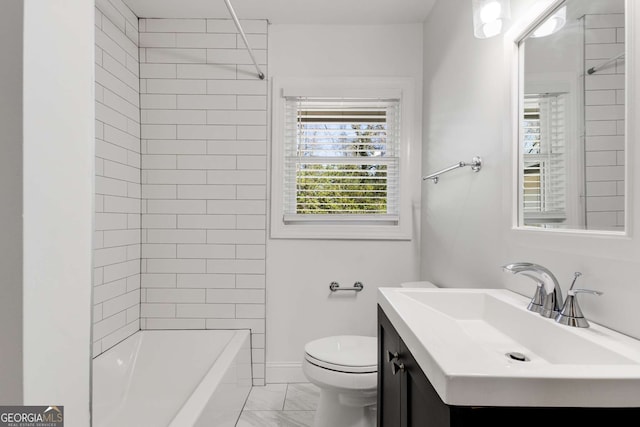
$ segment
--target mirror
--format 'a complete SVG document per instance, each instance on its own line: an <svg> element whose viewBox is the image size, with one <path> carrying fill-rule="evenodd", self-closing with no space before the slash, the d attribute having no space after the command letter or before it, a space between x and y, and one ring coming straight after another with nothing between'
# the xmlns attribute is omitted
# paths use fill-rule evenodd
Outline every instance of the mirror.
<svg viewBox="0 0 640 427"><path fill-rule="evenodd" d="M539 21L519 43L519 118L519 226L546 228L625 232L625 5L623 0L566 0Z"/></svg>

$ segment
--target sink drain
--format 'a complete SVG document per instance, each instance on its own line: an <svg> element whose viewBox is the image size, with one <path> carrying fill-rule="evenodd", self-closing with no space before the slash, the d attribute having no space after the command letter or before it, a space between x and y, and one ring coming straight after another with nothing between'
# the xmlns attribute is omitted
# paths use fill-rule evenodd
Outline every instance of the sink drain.
<svg viewBox="0 0 640 427"><path fill-rule="evenodd" d="M504 355L509 359L521 362L525 362L531 360L523 354L518 352L509 352Z"/></svg>

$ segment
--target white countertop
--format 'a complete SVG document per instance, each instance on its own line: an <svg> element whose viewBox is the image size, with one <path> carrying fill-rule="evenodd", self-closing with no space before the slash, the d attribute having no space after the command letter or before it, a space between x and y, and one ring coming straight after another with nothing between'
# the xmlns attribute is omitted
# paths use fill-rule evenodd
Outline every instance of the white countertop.
<svg viewBox="0 0 640 427"><path fill-rule="evenodd" d="M379 288L378 303L392 323L443 401L448 405L474 406L598 407L640 407L640 341L590 322L591 328L575 328L559 324L526 309L529 299L508 290L498 289L444 289ZM504 353L513 351L525 354L531 360L522 362L509 359Z"/></svg>

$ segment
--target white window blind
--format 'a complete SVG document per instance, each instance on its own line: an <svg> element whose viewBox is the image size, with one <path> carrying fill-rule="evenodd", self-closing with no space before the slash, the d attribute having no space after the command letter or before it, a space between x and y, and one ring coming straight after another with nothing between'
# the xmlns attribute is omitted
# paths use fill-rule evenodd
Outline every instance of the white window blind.
<svg viewBox="0 0 640 427"><path fill-rule="evenodd" d="M547 223L558 223L566 220L566 191L567 179L566 174L565 95L560 94L525 95L524 107L522 159L524 175L522 180L523 210L525 225L543 225Z"/></svg>
<svg viewBox="0 0 640 427"><path fill-rule="evenodd" d="M287 97L285 101L284 156L284 203L283 210L285 222L302 221L372 221L397 222L399 217L400 117L400 100L362 99L332 99L297 97Z"/></svg>

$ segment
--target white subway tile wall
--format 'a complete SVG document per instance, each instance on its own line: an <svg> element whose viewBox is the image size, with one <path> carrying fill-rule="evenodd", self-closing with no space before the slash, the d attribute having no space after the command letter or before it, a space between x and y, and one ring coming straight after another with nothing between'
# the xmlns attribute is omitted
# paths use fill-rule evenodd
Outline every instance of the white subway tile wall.
<svg viewBox="0 0 640 427"><path fill-rule="evenodd" d="M96 48L96 165L95 188L96 195L95 214L94 272L93 353L94 357L140 329L141 179L138 42L138 19L121 0L96 0L95 26Z"/></svg>
<svg viewBox="0 0 640 427"><path fill-rule="evenodd" d="M251 329L252 336L254 385L264 385L265 284L267 105L267 81L259 80L243 42L232 21L224 19L140 19L140 79L142 170L142 281L141 325L143 329ZM248 20L241 22L263 71L267 72L267 21ZM127 236L113 236L126 241Z"/></svg>
<svg viewBox="0 0 640 427"><path fill-rule="evenodd" d="M624 95L625 79L625 60L621 59L585 77L585 119L586 203L587 227L591 229L624 230L624 137L625 99ZM585 70L599 65L625 51L624 31L624 14L594 14L585 16Z"/></svg>

